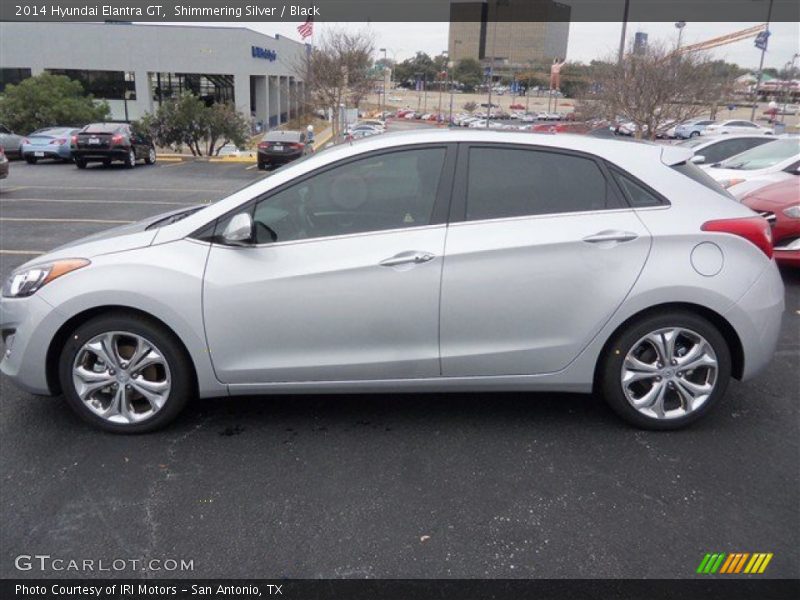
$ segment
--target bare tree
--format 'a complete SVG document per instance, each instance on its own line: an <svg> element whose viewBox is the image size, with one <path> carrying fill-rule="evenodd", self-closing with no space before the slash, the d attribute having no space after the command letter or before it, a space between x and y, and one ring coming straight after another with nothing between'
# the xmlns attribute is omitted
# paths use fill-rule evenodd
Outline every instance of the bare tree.
<svg viewBox="0 0 800 600"><path fill-rule="evenodd" d="M336 115L339 105L352 104L356 106L369 91L373 83L369 73L374 52L374 40L368 32L351 32L340 29L328 29L324 33L318 43L306 57L304 64L298 68L306 83L308 99L314 108L332 109ZM338 123L335 118L333 123L334 135L338 133Z"/></svg>
<svg viewBox="0 0 800 600"><path fill-rule="evenodd" d="M731 82L717 72L707 55L695 52L682 54L664 45L650 44L644 49L628 52L623 61L619 64L613 59L596 63L593 67L591 91L587 98L587 109L596 115L611 118L621 116L628 119L636 125L636 136L653 138L673 125L696 117L713 109L727 92Z"/></svg>

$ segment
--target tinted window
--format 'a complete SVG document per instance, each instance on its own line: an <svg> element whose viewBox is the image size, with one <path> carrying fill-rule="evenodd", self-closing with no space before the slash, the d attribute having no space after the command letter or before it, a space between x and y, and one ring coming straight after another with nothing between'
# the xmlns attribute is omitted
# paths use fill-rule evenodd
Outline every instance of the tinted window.
<svg viewBox="0 0 800 600"><path fill-rule="evenodd" d="M380 154L348 163L310 177L257 203L254 212L257 243L280 242L420 226L430 224L446 150L442 148L428 148Z"/></svg>
<svg viewBox="0 0 800 600"><path fill-rule="evenodd" d="M469 169L467 195L467 220L495 219L522 216L595 210L618 207L616 199L597 163L590 159L561 153L511 148L471 148L469 156Z"/></svg>
<svg viewBox="0 0 800 600"><path fill-rule="evenodd" d="M301 132L293 131L273 131L265 134L262 141L275 142L283 141L289 143L296 143L301 141L302 136Z"/></svg>
<svg viewBox="0 0 800 600"><path fill-rule="evenodd" d="M721 161L755 147L773 140L765 136L764 138L757 137L749 138L743 138L727 140L723 140L715 144L712 144L698 151L699 154L705 157L705 164L712 164Z"/></svg>
<svg viewBox="0 0 800 600"><path fill-rule="evenodd" d="M98 123L89 125L82 131L85 133L114 133L118 131L121 126L115 123Z"/></svg>
<svg viewBox="0 0 800 600"><path fill-rule="evenodd" d="M626 195L632 207L639 208L654 206L659 206L663 204L660 198L655 195L643 186L638 183L631 178L615 170L614 176Z"/></svg>

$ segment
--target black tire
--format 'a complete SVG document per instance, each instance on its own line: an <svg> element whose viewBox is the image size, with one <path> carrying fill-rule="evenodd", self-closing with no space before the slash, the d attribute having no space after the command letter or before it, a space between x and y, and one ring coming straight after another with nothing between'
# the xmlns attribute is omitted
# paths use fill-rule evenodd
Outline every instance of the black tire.
<svg viewBox="0 0 800 600"><path fill-rule="evenodd" d="M258 161L258 169L261 170L268 170L268 167L266 163L261 161Z"/></svg>
<svg viewBox="0 0 800 600"><path fill-rule="evenodd" d="M700 136L700 132L696 131L692 131L690 134L690 138L698 137Z"/></svg>
<svg viewBox="0 0 800 600"><path fill-rule="evenodd" d="M64 396L71 408L85 421L103 430L116 433L131 434L150 432L162 428L175 419L187 402L195 393L194 371L188 354L176 336L154 320L138 315L121 312L115 312L98 316L78 327L69 337L63 348L59 361L59 377ZM73 382L72 367L78 353L88 340L103 333L112 332L127 332L141 336L156 346L169 367L171 386L169 394L163 406L147 419L132 424L114 423L103 418L91 411L80 398Z"/></svg>
<svg viewBox="0 0 800 600"><path fill-rule="evenodd" d="M33 165L37 163L37 158L33 156L25 156L25 161L29 164Z"/></svg>
<svg viewBox="0 0 800 600"><path fill-rule="evenodd" d="M125 168L131 169L136 166L136 159L135 152L132 147L124 161Z"/></svg>
<svg viewBox="0 0 800 600"><path fill-rule="evenodd" d="M704 318L688 311L673 310L658 314L652 313L634 321L621 331L606 345L599 369L599 387L605 400L615 412L627 422L639 428L651 430L673 430L682 428L701 418L712 409L724 395L730 379L732 366L730 350L724 337L714 325ZM633 407L626 397L621 384L621 372L625 358L637 342L650 333L660 329L674 327L685 328L702 336L711 345L717 360L717 371L715 388L704 403L694 411L680 417L665 419L660 419L643 414Z"/></svg>
<svg viewBox="0 0 800 600"><path fill-rule="evenodd" d="M156 152L154 147L150 147L148 150L148 155L145 159L145 164L150 165L155 164L155 163L157 159Z"/></svg>
<svg viewBox="0 0 800 600"><path fill-rule="evenodd" d="M82 159L76 158L75 157L74 161L78 169L85 169L87 165L86 161Z"/></svg>

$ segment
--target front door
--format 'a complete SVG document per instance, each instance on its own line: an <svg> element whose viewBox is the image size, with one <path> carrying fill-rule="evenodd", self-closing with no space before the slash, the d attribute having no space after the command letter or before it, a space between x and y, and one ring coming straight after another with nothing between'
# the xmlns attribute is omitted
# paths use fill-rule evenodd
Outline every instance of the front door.
<svg viewBox="0 0 800 600"><path fill-rule="evenodd" d="M284 382L360 380L430 377L440 375L438 338L440 285L446 226L436 215L435 207L449 195L450 177L442 177L449 167L446 145L387 151L339 164L272 192L251 205L257 234L253 245L239 247L214 244L210 252L204 282L204 313L209 347L216 374L221 381L232 384Z"/></svg>

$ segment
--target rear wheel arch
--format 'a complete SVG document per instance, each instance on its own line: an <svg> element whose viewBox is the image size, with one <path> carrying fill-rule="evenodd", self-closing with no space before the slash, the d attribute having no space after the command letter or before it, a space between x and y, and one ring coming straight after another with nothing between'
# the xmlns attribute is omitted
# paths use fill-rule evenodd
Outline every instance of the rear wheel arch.
<svg viewBox="0 0 800 600"><path fill-rule="evenodd" d="M617 327L608 338L598 356L595 366L593 382L593 392L600 390L600 381L603 370L603 365L611 346L621 333L637 322L648 317L673 311L678 311L692 313L709 321L719 332L725 340L731 356L732 366L731 375L737 379L741 379L744 371L744 353L741 341L735 330L722 315L704 306L692 303L674 302L651 306L632 315Z"/></svg>
<svg viewBox="0 0 800 600"><path fill-rule="evenodd" d="M49 345L46 356L46 376L48 388L54 394L62 393L59 377L59 359L67 338L78 328L85 323L99 316L117 315L131 317L137 317L146 320L163 329L173 337L185 355L192 370L190 375L196 388L198 383L197 367L193 358L180 336L166 323L151 314L141 310L125 306L106 305L88 309L73 316L62 325L54 336Z"/></svg>

